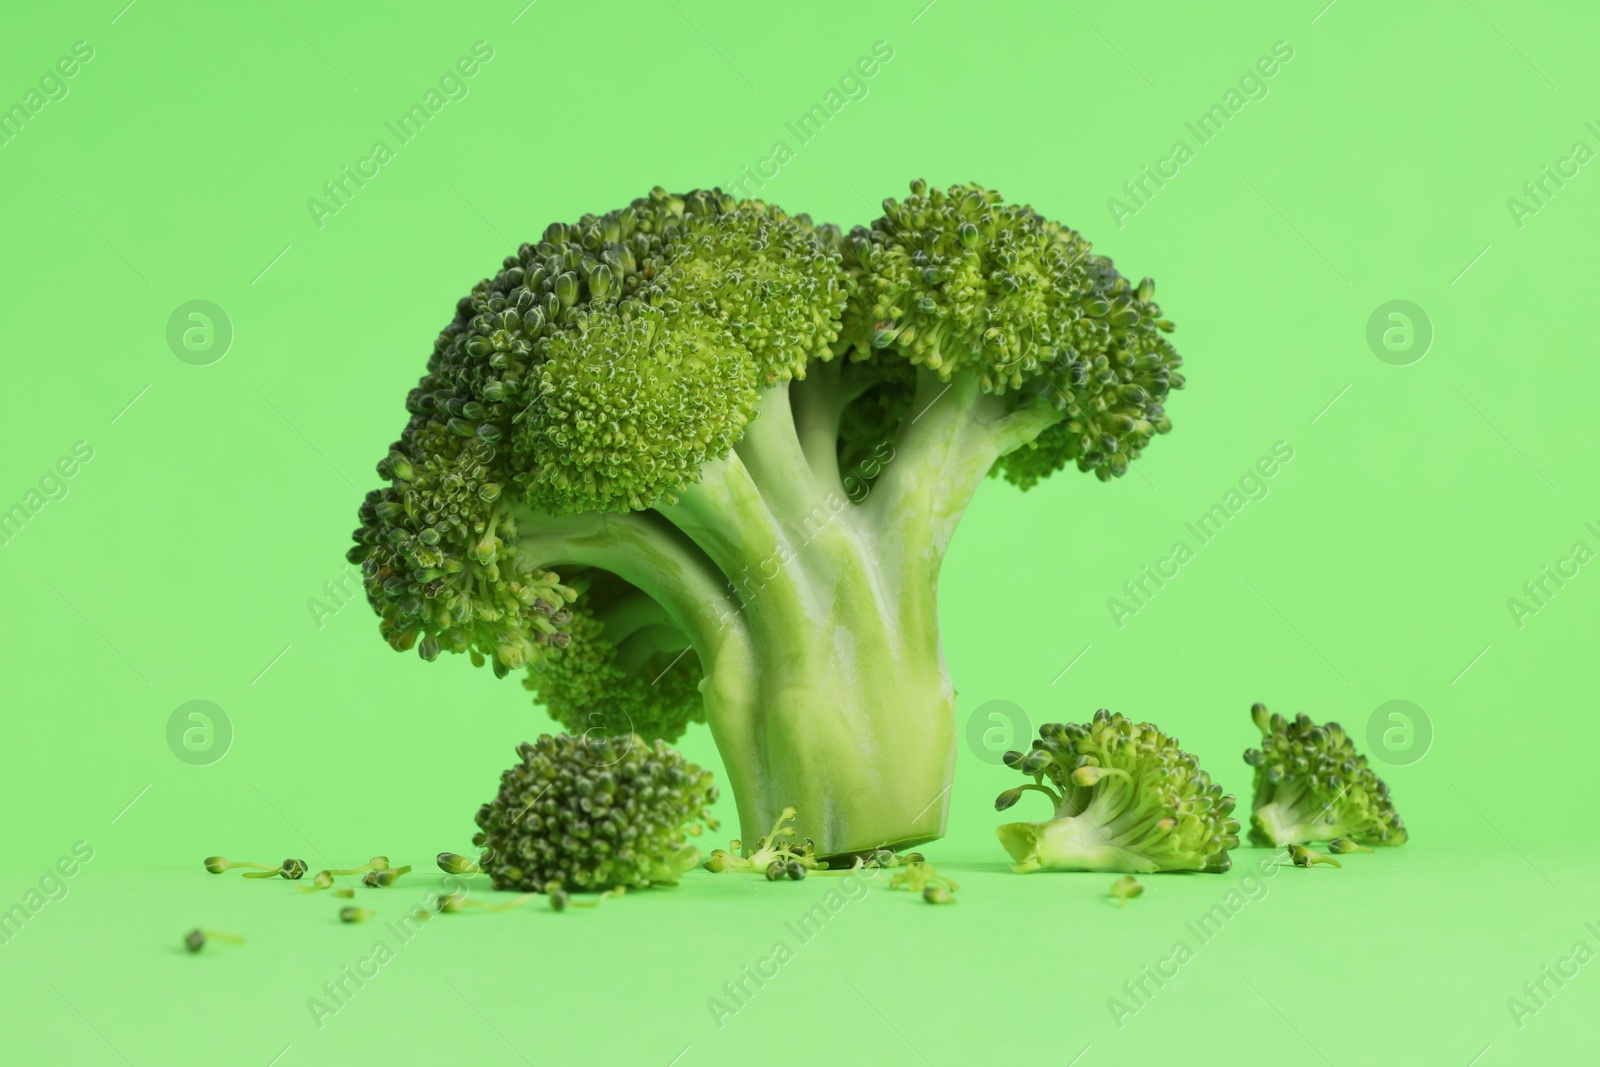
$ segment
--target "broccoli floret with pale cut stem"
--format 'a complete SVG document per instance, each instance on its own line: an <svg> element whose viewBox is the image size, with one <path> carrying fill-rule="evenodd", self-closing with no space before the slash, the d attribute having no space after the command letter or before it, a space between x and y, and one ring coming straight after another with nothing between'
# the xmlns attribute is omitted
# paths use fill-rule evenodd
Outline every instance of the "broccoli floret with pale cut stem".
<svg viewBox="0 0 1600 1067"><path fill-rule="evenodd" d="M867 225L841 229L714 189L675 194L659 188L619 209L549 226L458 302L405 406L411 418L377 467L385 484L366 498L351 552L389 645L431 661L449 651L503 676L516 672L568 732L673 739L704 722L720 750L748 843L790 807L819 858L910 848L943 834L958 743L953 691L939 636L936 583L956 525L985 478L997 474L1024 489L1069 466L1110 482L1172 425L1165 404L1184 382L1152 281L1124 278L1081 234L976 184L937 188L919 180Z"/></svg>
<svg viewBox="0 0 1600 1067"><path fill-rule="evenodd" d="M1315 724L1304 712L1291 721L1258 703L1252 706L1252 718L1263 736L1262 746L1245 751L1245 762L1255 768L1250 838L1253 843L1272 846L1345 838L1357 845L1395 846L1406 842L1408 833L1393 804L1387 784L1377 777L1338 723Z"/></svg>
<svg viewBox="0 0 1600 1067"><path fill-rule="evenodd" d="M1048 796L1056 811L1050 820L1004 824L996 831L1019 873L1051 869L1150 873L1162 871L1226 872L1232 864L1227 852L1238 844L1239 822L1231 817L1236 799L1212 782L1195 757L1156 727L1100 709L1088 724L1046 724L1029 752L1007 751L1004 763L1033 778L1033 782L999 794L996 810L1010 809L1028 790Z"/></svg>

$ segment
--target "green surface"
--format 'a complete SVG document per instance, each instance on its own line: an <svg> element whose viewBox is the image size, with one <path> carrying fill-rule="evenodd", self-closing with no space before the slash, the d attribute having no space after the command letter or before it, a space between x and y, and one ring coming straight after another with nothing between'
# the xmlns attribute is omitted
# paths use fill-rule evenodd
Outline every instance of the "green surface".
<svg viewBox="0 0 1600 1067"><path fill-rule="evenodd" d="M610 7L513 0L464 11L274 3L211 6L116 0L8 13L0 39L0 109L24 108L0 141L7 415L0 450L0 512L26 515L0 535L8 767L2 911L82 841L94 858L0 947L0 1016L10 1059L94 1063L419 1061L693 1063L828 1053L967 1065L1039 1048L1051 1062L1234 1062L1266 1051L1302 1062L1489 1065L1557 1061L1587 1050L1597 982L1586 963L1520 1028L1506 1001L1575 951L1600 949L1590 820L1600 487L1587 397L1600 382L1591 336L1600 116L1593 10L1577 4L1277 5L978 5L968 0L731 11L691 0ZM941 910L876 891L849 905L720 1031L705 1004L828 887L693 879L592 913L441 916L320 1030L305 1003L382 934L334 922L334 899L201 872L201 856L356 864L378 851L423 866L440 849L468 850L472 816L519 740L549 727L520 689L453 661L430 665L386 650L342 563L355 508L455 299L546 222L619 205L652 186L726 184L778 168L755 192L820 219L864 224L911 178L981 181L1081 229L1130 276L1154 275L1192 384L1169 405L1177 428L1113 486L1066 474L1027 494L990 482L956 535L941 590L944 637L964 737L947 840L925 850L964 882L959 905ZM1031 722L1084 718L1100 705L1161 723L1242 794L1252 700L1346 723L1359 738L1388 700L1415 705L1377 755L1414 840L1338 870L1283 871L1120 1030L1106 1004L1239 877L1161 877L1123 913L1102 897L1111 876L1008 876L992 834L1008 720L991 701L1011 701ZM174 312L199 299L222 309L229 345L168 343ZM188 701L213 703L231 740L178 759ZM250 938L191 958L178 941L196 923ZM1420 307L1432 341L1406 349L1407 322L1373 314L1396 299ZM331 216L307 201L363 164L370 175ZM439 110L405 144L386 128L436 88ZM1203 142L1187 128L1237 87L1239 110ZM1237 487L1236 512L1204 542L1187 527ZM1135 603L1121 590L1148 566L1169 574ZM381 902L419 900L432 874L383 892ZM804 144L787 124L837 106ZM717 766L703 730L684 751ZM879 41L892 57L851 81Z"/></svg>

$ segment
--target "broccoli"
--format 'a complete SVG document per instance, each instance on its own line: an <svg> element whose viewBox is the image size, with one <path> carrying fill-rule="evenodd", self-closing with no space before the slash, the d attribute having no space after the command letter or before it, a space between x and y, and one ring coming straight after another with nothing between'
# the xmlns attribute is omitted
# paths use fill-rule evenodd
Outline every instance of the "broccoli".
<svg viewBox="0 0 1600 1067"><path fill-rule="evenodd" d="M809 839L798 842L794 841L797 812L792 806L780 813L771 830L762 836L753 848L745 850L740 840L731 841L728 849L713 849L705 864L705 869L713 873L732 871L747 873L767 871L769 875L773 865L786 869L791 863L806 869L818 869L820 865L816 859L814 842Z"/></svg>
<svg viewBox="0 0 1600 1067"><path fill-rule="evenodd" d="M1198 759L1157 728L1102 709L1086 724L1045 724L1029 752L1007 751L1003 760L1035 781L1000 793L995 802L996 810L1008 810L1029 790L1044 793L1056 808L1048 822L1004 824L996 832L1020 873L1046 869L1135 872L1180 871L1224 872L1232 866L1228 851L1238 845L1239 822L1230 816L1237 802L1199 767Z"/></svg>
<svg viewBox="0 0 1600 1067"><path fill-rule="evenodd" d="M1291 721L1258 703L1252 706L1252 718L1263 736L1262 748L1245 751L1244 761L1255 768L1250 840L1257 844L1272 846L1346 838L1353 844L1401 846L1408 835L1390 797L1388 786L1372 772L1364 755L1358 753L1339 723L1314 724L1303 712Z"/></svg>
<svg viewBox="0 0 1600 1067"><path fill-rule="evenodd" d="M716 190L670 194L659 188L622 209L552 225L458 303L406 405L411 419L377 467L387 484L366 496L352 550L387 643L430 660L456 652L503 677L516 671L567 730L674 740L693 722L707 722L728 771L746 841L794 806L820 857L908 846L943 834L956 749L954 697L936 627L936 579L957 521L987 474L1026 488L1070 464L1110 481L1171 425L1163 404L1183 381L1151 280L1128 282L1076 232L973 184L932 190L920 180L876 222L849 232Z"/></svg>
<svg viewBox="0 0 1600 1067"><path fill-rule="evenodd" d="M484 849L478 865L497 890L545 891L552 883L572 892L672 884L701 861L700 851L685 839L717 824L708 811L718 794L711 775L658 740L651 745L636 735L615 738L547 734L516 748L522 761L503 772L497 797L479 809L474 844Z"/></svg>

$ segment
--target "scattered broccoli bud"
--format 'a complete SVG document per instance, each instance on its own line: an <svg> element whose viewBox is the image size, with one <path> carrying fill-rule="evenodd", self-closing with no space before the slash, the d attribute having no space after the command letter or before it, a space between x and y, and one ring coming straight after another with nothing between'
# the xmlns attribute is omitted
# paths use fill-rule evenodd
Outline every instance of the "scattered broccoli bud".
<svg viewBox="0 0 1600 1067"><path fill-rule="evenodd" d="M1357 852L1374 853L1374 849L1357 843L1345 838L1334 838L1329 841L1328 847L1330 852L1336 854L1345 854Z"/></svg>
<svg viewBox="0 0 1600 1067"><path fill-rule="evenodd" d="M1145 887L1136 879L1130 875L1125 875L1113 883L1110 891L1112 895L1118 898L1121 906L1125 907L1128 899L1141 895Z"/></svg>
<svg viewBox="0 0 1600 1067"><path fill-rule="evenodd" d="M271 877L280 873L284 866L257 863L245 861L232 861L220 856L213 856L205 859L204 864L207 871L214 874L219 874L235 868L249 868L265 872L259 875L246 875L252 877ZM299 861L286 861L286 863L294 863Z"/></svg>
<svg viewBox="0 0 1600 1067"><path fill-rule="evenodd" d="M1007 752L1004 763L1033 777L1035 781L1002 794L996 808L1008 808L1023 791L1039 791L1051 799L1056 814L1046 822L1004 824L996 832L1020 873L1045 869L1124 871L1139 873L1190 870L1220 873L1232 866L1227 852L1238 845L1239 822L1231 817L1236 799L1213 783L1196 758L1157 728L1102 709L1086 724L1045 724L1029 752Z"/></svg>
<svg viewBox="0 0 1600 1067"><path fill-rule="evenodd" d="M1361 844L1396 846L1407 841L1407 833L1390 797L1388 786L1371 771L1366 756L1359 753L1339 723L1316 724L1304 713L1289 721L1258 703L1252 706L1252 718L1263 736L1262 748L1245 751L1245 762L1255 768L1250 840L1258 844L1274 846L1342 837Z"/></svg>
<svg viewBox="0 0 1600 1067"><path fill-rule="evenodd" d="M437 863L439 868L447 873L455 875L474 874L481 873L481 868L466 857L455 853L445 852L437 854Z"/></svg>
<svg viewBox="0 0 1600 1067"><path fill-rule="evenodd" d="M366 864L353 868L331 870L325 873L336 876L344 876L362 874L368 871L382 871L388 869L390 865L388 857L382 856L374 856Z"/></svg>
<svg viewBox="0 0 1600 1067"><path fill-rule="evenodd" d="M782 810L770 831L760 839L755 849L747 856L739 855L743 843L738 840L731 841L728 850L714 849L705 863L705 869L714 873L733 871L752 873L759 871L765 872L771 881L783 877L787 863L793 862L810 869L826 868L826 865L817 860L814 853L814 844L809 839L798 844L788 840L796 834L792 824L797 817L797 810L791 806ZM772 873L774 866L778 868L777 874Z"/></svg>
<svg viewBox="0 0 1600 1067"><path fill-rule="evenodd" d="M302 892L316 892L333 887L333 872L329 870L322 870L315 873L310 885L295 887Z"/></svg>
<svg viewBox="0 0 1600 1067"><path fill-rule="evenodd" d="M210 940L239 945L244 943L244 938L236 935L196 928L188 932L184 938L185 948L191 953L199 953Z"/></svg>
<svg viewBox="0 0 1600 1067"><path fill-rule="evenodd" d="M673 883L700 862L701 853L685 839L702 825L716 827L709 810L718 795L710 774L659 741L649 745L636 735L615 738L563 735L541 735L536 743L517 746L522 761L504 772L497 796L478 811L474 843L484 849L479 864L497 889L539 890L552 881L571 892Z"/></svg>
<svg viewBox="0 0 1600 1067"><path fill-rule="evenodd" d="M334 889L335 895L344 898L353 898L355 895L354 888L347 886L339 886Z"/></svg>
<svg viewBox="0 0 1600 1067"><path fill-rule="evenodd" d="M309 868L302 859L286 859L278 868L270 868L256 872L247 872L242 875L246 878L268 878L277 876L290 880L300 880ZM252 864L248 866L263 866Z"/></svg>
<svg viewBox="0 0 1600 1067"><path fill-rule="evenodd" d="M582 908L592 908L597 907L606 900L623 896L627 887L619 884L610 890L600 894L590 901L573 898L558 885L546 888L551 910L558 913L571 907Z"/></svg>
<svg viewBox="0 0 1600 1067"><path fill-rule="evenodd" d="M1286 848L1295 866L1308 868L1318 864L1326 864L1339 868L1343 865L1333 858L1314 851L1297 844L1288 844Z"/></svg>
<svg viewBox="0 0 1600 1067"><path fill-rule="evenodd" d="M350 924L363 922L375 916L376 912L368 908L353 906L349 906L340 909L338 916L342 923Z"/></svg>
<svg viewBox="0 0 1600 1067"><path fill-rule="evenodd" d="M380 870L369 870L363 878L364 886L383 888L390 887L402 876L412 870L411 866L407 865L397 868L388 868Z"/></svg>
<svg viewBox="0 0 1600 1067"><path fill-rule="evenodd" d="M906 889L921 896L929 903L954 903L953 893L959 888L957 883L939 874L931 864L920 859L915 862L908 862L891 877L889 885L890 890Z"/></svg>
<svg viewBox="0 0 1600 1067"><path fill-rule="evenodd" d="M500 903L491 903L468 898L464 893L444 894L439 897L436 906L440 912L453 914L468 908L499 912L508 911L519 907L540 894L531 892L522 894L512 900Z"/></svg>
<svg viewBox="0 0 1600 1067"><path fill-rule="evenodd" d="M807 876L807 868L802 864L795 860L790 860L783 864L783 869L789 879L797 881L802 880Z"/></svg>

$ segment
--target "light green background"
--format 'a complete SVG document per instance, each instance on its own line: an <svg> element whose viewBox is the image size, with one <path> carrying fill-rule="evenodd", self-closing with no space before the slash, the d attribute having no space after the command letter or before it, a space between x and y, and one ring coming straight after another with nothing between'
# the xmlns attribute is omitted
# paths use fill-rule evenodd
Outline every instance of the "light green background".
<svg viewBox="0 0 1600 1067"><path fill-rule="evenodd" d="M628 4L324 5L292 0L209 5L110 0L0 15L0 106L19 102L78 40L94 55L0 152L7 410L0 436L0 508L19 503L80 440L94 455L0 552L7 765L0 908L10 907L80 840L95 856L0 952L0 1025L11 1062L320 1064L338 1062L794 1063L825 1055L939 1064L1225 1062L1271 1055L1308 1063L1546 1063L1589 1047L1600 976L1586 966L1519 1030L1505 1002L1594 933L1593 670L1600 567L1588 563L1519 627L1507 602L1600 527L1592 407L1599 171L1587 163L1519 224L1506 202L1584 143L1600 151L1595 14L1579 3L1129 5L931 3L718 6L695 0ZM388 652L362 602L317 622L307 602L340 577L354 510L456 297L546 223L620 205L649 188L725 184L781 141L795 151L762 195L848 227L912 179L983 182L1081 229L1131 276L1155 275L1192 385L1169 405L1177 428L1114 486L1067 474L1029 494L986 484L954 542L942 587L943 632L964 726L985 701L1013 700L1035 721L1082 719L1101 705L1162 723L1243 795L1251 700L1364 728L1385 700L1414 701L1434 732L1425 757L1384 771L1414 836L1403 850L1275 876L1203 947L1187 929L1269 852L1241 849L1232 875L1158 878L1123 912L1106 902L1107 876L1009 876L991 831L1003 736L961 753L948 839L925 850L964 883L958 906L937 910L878 888L847 906L720 1030L705 1004L830 888L826 879L772 886L704 876L591 913L446 916L428 927L319 1030L305 1002L386 932L336 924L332 897L202 874L204 854L344 865L378 852L423 865L440 849L468 850L471 818L519 741L549 726L514 682ZM1281 440L1294 457L1138 614L1116 625L1106 603ZM202 768L176 759L163 732L175 707L198 698L223 707L236 733L225 758ZM1420 305L1435 331L1427 357L1406 367L1380 362L1365 340L1369 315L1394 298ZM236 335L224 359L203 367L178 360L165 339L173 309L199 298L223 307ZM480 40L494 55L408 145L384 130ZM1186 130L1281 40L1294 54L1207 145ZM807 145L786 130L882 40L894 54ZM1181 939L1196 957L1119 1029L1106 1002ZM319 229L306 202L382 138L394 156ZM1120 227L1107 202L1183 139L1194 156ZM191 958L176 946L197 922L251 939ZM366 902L391 919L439 880L416 876ZM683 747L715 764L703 731Z"/></svg>

